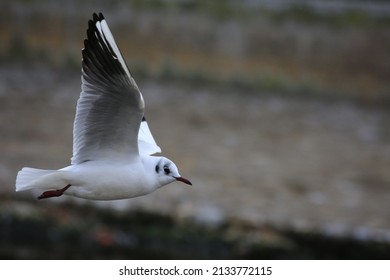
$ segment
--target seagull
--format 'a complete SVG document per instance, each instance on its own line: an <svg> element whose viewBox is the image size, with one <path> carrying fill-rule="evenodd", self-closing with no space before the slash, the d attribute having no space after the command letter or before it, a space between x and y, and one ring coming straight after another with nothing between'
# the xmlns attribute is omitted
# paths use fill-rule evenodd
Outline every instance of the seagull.
<svg viewBox="0 0 390 280"><path fill-rule="evenodd" d="M190 181L181 176L175 164L165 157L153 155L161 152L152 135L144 115L144 99L118 47L102 13L93 13L93 19L88 22L87 34L82 51L82 63L81 92L78 100L73 130L73 155L71 159L71 165L58 170L45 170L25 167L18 172L16 180L16 191L39 189L44 192L37 199L43 199L67 195L92 200L115 200L131 198L148 194L174 181L179 181L192 186Z"/></svg>

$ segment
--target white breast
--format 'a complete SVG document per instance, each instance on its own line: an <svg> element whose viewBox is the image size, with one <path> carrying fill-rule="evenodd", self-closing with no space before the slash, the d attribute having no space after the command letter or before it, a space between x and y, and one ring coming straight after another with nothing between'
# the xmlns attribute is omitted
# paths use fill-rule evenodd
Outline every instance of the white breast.
<svg viewBox="0 0 390 280"><path fill-rule="evenodd" d="M140 160L136 160L132 163L123 163L96 161L70 166L64 169L68 171L66 176L71 186L65 193L66 194L82 198L97 200L113 200L130 198L147 194L157 189L157 180L147 173L144 166Z"/></svg>

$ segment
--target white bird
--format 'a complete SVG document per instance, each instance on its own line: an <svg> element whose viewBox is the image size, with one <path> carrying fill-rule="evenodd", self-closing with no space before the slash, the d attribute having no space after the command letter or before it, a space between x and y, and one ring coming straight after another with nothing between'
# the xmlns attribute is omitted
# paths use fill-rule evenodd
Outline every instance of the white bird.
<svg viewBox="0 0 390 280"><path fill-rule="evenodd" d="M73 134L73 155L70 166L57 170L44 170L26 167L19 171L16 180L16 191L22 191L32 189L40 189L44 191L37 199L41 199L60 196L64 194L92 200L113 200L130 198L148 194L174 181L179 181L192 185L190 181L181 177L175 164L167 158L151 155L161 152L150 131L144 116L144 101L141 93L125 62L102 13L98 15L93 13L93 20L90 20L82 54L82 78L81 92L77 105Z"/></svg>

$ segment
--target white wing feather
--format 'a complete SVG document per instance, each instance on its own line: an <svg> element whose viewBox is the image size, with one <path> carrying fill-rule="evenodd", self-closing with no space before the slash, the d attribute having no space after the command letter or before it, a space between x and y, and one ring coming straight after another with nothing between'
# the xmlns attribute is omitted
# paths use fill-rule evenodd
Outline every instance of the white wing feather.
<svg viewBox="0 0 390 280"><path fill-rule="evenodd" d="M138 136L138 141L139 153L142 155L151 155L157 153L161 153L161 149L156 143L152 135L148 125L146 121L144 119L141 123Z"/></svg>

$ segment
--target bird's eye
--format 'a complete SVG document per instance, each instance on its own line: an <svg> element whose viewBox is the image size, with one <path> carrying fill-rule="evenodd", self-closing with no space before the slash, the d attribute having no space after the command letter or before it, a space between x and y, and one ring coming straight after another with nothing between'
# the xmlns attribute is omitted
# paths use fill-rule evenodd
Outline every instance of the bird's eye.
<svg viewBox="0 0 390 280"><path fill-rule="evenodd" d="M169 175L168 174L170 173L170 169L166 166L164 166L164 170L165 174Z"/></svg>

